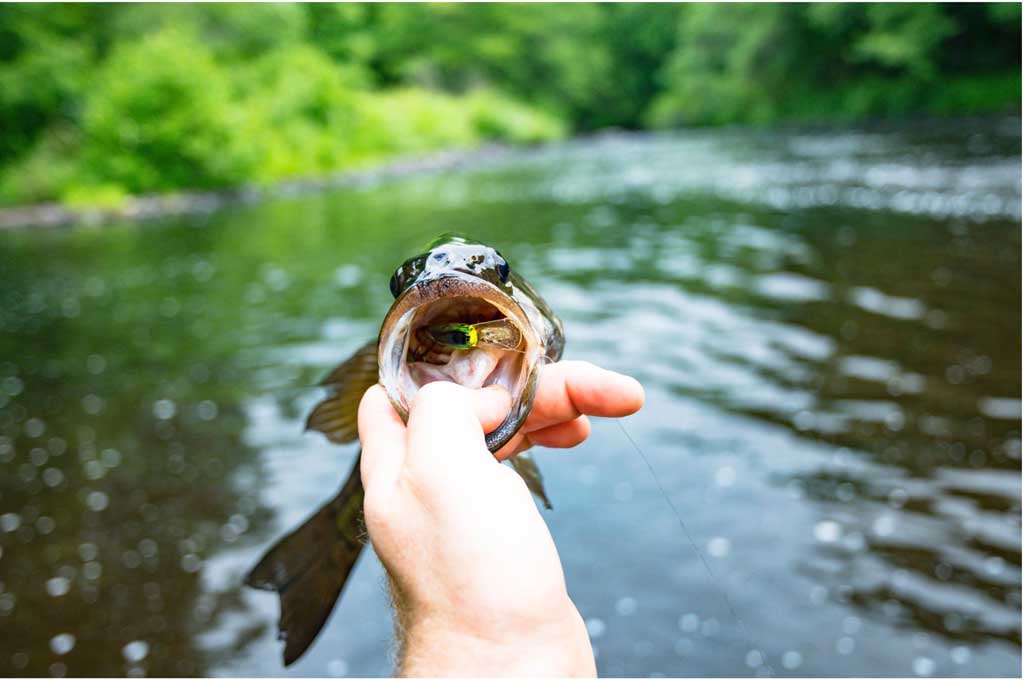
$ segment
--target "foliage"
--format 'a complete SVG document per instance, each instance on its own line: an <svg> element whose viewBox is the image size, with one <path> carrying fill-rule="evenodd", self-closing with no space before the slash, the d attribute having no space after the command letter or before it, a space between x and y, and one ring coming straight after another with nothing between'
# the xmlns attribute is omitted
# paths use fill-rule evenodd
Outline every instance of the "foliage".
<svg viewBox="0 0 1024 681"><path fill-rule="evenodd" d="M360 76L355 72L338 66L320 52L308 46L299 44L277 50L255 61L251 67L239 70L236 76L236 105L242 122L240 132L255 158L250 175L257 180L270 180L305 175L323 174L342 167L348 155L354 129Z"/></svg>
<svg viewBox="0 0 1024 681"><path fill-rule="evenodd" d="M255 163L242 132L240 112L232 103L228 75L203 45L191 32L166 29L120 45L105 63L86 99L81 125L83 133L82 170L86 180L117 184L132 192L167 190L183 187L214 187L240 182L250 175Z"/></svg>
<svg viewBox="0 0 1024 681"><path fill-rule="evenodd" d="M894 3L781 5L767 4L703 4L690 7L681 15L675 47L663 70L664 91L653 101L648 122L663 127L687 124L766 123L782 120L828 120L916 114L954 114L1018 109L1020 100L1020 12L989 6ZM997 80L1004 88L990 87Z"/></svg>
<svg viewBox="0 0 1024 681"><path fill-rule="evenodd" d="M137 4L0 5L0 203L50 200L111 202L126 194L233 185L323 174L401 154L494 141L533 143L600 128L839 120L912 115L960 115L1020 109L1020 4L704 4L592 3L517 5L499 3Z"/></svg>

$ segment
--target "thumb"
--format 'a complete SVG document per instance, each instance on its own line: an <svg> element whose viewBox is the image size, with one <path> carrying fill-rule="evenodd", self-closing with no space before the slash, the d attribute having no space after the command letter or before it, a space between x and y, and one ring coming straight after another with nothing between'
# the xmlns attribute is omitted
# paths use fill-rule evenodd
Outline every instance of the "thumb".
<svg viewBox="0 0 1024 681"><path fill-rule="evenodd" d="M434 471L458 469L468 464L480 463L481 452L487 453L484 436L486 427L492 429L508 414L510 400L503 388L472 390L449 382L432 382L419 389L411 407L408 422L408 465L421 470L429 468Z"/></svg>

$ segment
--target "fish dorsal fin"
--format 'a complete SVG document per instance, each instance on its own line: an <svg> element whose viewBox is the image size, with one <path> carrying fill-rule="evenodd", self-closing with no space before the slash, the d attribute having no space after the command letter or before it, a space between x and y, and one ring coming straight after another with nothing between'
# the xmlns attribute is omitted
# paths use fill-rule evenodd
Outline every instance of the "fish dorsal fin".
<svg viewBox="0 0 1024 681"><path fill-rule="evenodd" d="M508 460L511 465L524 481L529 491L542 502L546 509L552 509L552 506L546 494L543 482L543 478L535 461L526 454L519 454Z"/></svg>
<svg viewBox="0 0 1024 681"><path fill-rule="evenodd" d="M357 416L359 403L366 390L378 381L377 347L379 343L375 340L364 345L350 357L336 367L321 381L321 385L328 387L330 394L315 406L306 421L306 430L315 430L321 432L333 443L344 444L356 440L358 436Z"/></svg>

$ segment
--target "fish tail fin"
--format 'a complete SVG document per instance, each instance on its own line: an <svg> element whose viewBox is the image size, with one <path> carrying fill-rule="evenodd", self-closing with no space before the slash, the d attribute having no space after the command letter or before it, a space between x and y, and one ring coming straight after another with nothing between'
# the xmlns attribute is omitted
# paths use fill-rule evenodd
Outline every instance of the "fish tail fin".
<svg viewBox="0 0 1024 681"><path fill-rule="evenodd" d="M280 601L279 638L285 641L283 659L286 666L298 659L308 648L324 626L363 548L361 512L364 494L357 457L353 470L338 495L324 505L300 526L284 537L269 549L247 576L245 582L250 587L278 592Z"/></svg>

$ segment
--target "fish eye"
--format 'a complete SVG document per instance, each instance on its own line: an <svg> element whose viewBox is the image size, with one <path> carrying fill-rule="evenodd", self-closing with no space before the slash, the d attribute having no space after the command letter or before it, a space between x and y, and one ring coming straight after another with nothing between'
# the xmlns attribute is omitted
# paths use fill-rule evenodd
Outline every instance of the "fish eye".
<svg viewBox="0 0 1024 681"><path fill-rule="evenodd" d="M390 290L393 296L393 297L397 298L401 290L400 283L397 272L390 278Z"/></svg>
<svg viewBox="0 0 1024 681"><path fill-rule="evenodd" d="M499 259L497 263L497 270L500 278L503 283L507 283L510 276L510 268L506 260L499 255Z"/></svg>

